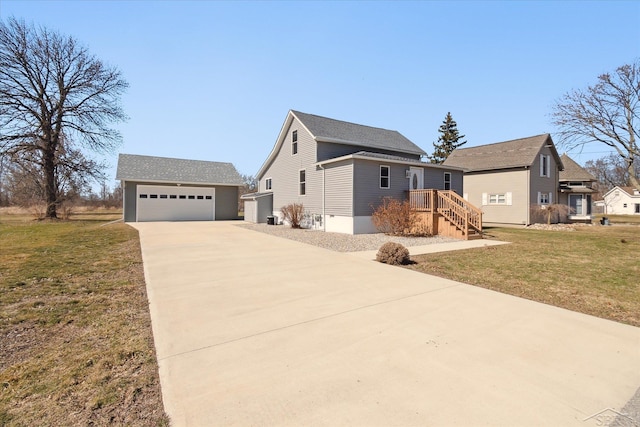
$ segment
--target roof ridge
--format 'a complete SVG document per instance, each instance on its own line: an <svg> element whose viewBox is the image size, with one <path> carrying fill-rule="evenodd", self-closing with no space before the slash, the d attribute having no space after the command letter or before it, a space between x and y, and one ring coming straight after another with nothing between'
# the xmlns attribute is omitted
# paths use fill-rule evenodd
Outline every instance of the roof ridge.
<svg viewBox="0 0 640 427"><path fill-rule="evenodd" d="M124 153L119 153L119 156L128 156L143 157L151 159L160 159L173 160L193 162L215 163L222 164L226 164L233 165L233 162L226 162L207 160L195 159L191 159L172 157L159 156L145 155L134 154Z"/></svg>
<svg viewBox="0 0 640 427"><path fill-rule="evenodd" d="M374 126L361 124L353 122L337 119L310 113L307 113L291 109L293 110L289 110L294 114L301 114L316 117L322 119L329 120L333 121L357 126L364 127L392 132L401 133L395 129L390 129Z"/></svg>
<svg viewBox="0 0 640 427"><path fill-rule="evenodd" d="M456 149L456 151L461 151L473 149L486 147L496 145L508 143L520 141L528 139L532 139L544 136L550 136L550 134L548 133L544 133L542 134L534 135L532 136L513 139L504 141L485 144L469 147Z"/></svg>

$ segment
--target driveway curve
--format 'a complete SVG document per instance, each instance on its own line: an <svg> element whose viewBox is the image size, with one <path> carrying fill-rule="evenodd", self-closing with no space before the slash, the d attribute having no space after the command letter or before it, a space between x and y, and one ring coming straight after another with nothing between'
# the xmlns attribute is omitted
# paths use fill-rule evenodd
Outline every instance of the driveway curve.
<svg viewBox="0 0 640 427"><path fill-rule="evenodd" d="M237 227L233 222L160 222L131 224L139 231L164 403L173 426L303 426L546 425L581 426L598 425L597 414L616 414L628 403L640 385L640 329L423 274Z"/></svg>

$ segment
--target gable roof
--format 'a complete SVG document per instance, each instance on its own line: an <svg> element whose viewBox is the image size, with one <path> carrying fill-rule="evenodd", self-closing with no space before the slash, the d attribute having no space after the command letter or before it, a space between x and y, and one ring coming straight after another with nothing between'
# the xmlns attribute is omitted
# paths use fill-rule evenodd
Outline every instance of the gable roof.
<svg viewBox="0 0 640 427"><path fill-rule="evenodd" d="M640 197L640 194L635 194L636 191L640 191L640 190L637 190L633 187L627 186L614 186L613 188L606 193L605 193L603 197L605 198L607 197L616 190L621 190L629 196L633 198L638 197Z"/></svg>
<svg viewBox="0 0 640 427"><path fill-rule="evenodd" d="M318 141L360 146L370 148L376 148L395 151L417 155L422 155L426 154L422 149L402 135L397 131L368 126L347 122L291 110L291 112L305 127L314 137Z"/></svg>
<svg viewBox="0 0 640 427"><path fill-rule="evenodd" d="M455 166L463 168L469 171L484 171L515 168L522 167L530 167L535 161L538 155L544 146L549 145L556 161L559 165L562 171L563 165L549 134L542 134L535 136L502 142L467 148L457 149L452 152L443 164L447 166Z"/></svg>
<svg viewBox="0 0 640 427"><path fill-rule="evenodd" d="M562 162L564 166L564 170L560 172L559 177L559 181L596 181L595 177L592 175L578 164L565 153L561 157Z"/></svg>
<svg viewBox="0 0 640 427"><path fill-rule="evenodd" d="M127 181L139 181L163 183L200 184L239 186L244 185L241 176L231 163L170 158L127 154L119 154L116 179Z"/></svg>
<svg viewBox="0 0 640 427"><path fill-rule="evenodd" d="M359 146L371 151L378 149L414 155L423 155L427 153L397 131L357 124L306 113L290 110L286 118L273 149L256 175L259 179L274 159L284 141L288 129L294 119L298 119L305 129L311 134L315 141L339 144Z"/></svg>

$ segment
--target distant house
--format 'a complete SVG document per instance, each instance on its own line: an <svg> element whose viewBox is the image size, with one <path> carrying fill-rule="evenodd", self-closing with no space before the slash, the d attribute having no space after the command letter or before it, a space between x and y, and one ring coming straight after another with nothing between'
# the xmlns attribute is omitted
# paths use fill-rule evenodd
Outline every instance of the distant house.
<svg viewBox="0 0 640 427"><path fill-rule="evenodd" d="M454 166L443 166L422 162L420 157L427 153L397 131L361 125L291 110L287 115L273 148L257 174L259 184L258 193L241 196L245 201L245 219L254 222L267 222L267 217L274 216L281 221L280 208L291 203L302 203L308 215L308 225L320 230L353 234L377 232L370 217L385 197L407 200L410 192L424 189L451 190L462 194L463 186L462 168Z"/></svg>
<svg viewBox="0 0 640 427"><path fill-rule="evenodd" d="M204 221L238 219L237 211L239 190L244 184L240 175L231 163L181 159L125 154L119 154L116 178L122 182L124 193L123 217L126 222L159 221Z"/></svg>
<svg viewBox="0 0 640 427"><path fill-rule="evenodd" d="M616 186L604 195L604 202L605 214L636 215L640 215L640 190L632 187L626 187Z"/></svg>
<svg viewBox="0 0 640 427"><path fill-rule="evenodd" d="M454 150L443 164L448 167L464 168L464 198L472 204L482 208L484 224L529 224L542 220L541 208L557 202L559 174L564 167L549 133L535 136L485 145Z"/></svg>
<svg viewBox="0 0 640 427"><path fill-rule="evenodd" d="M592 218L592 195L595 191L592 186L597 181L592 175L565 154L560 157L565 169L559 172L559 203L568 206L567 218L569 222L591 222Z"/></svg>

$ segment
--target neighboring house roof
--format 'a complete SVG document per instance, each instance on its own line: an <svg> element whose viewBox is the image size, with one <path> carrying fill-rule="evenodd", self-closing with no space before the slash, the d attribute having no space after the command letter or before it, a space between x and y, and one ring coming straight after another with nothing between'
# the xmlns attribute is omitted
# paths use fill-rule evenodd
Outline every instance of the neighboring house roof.
<svg viewBox="0 0 640 427"><path fill-rule="evenodd" d="M635 187L625 186L616 186L609 191L602 197L606 198L612 193L616 190L620 190L627 194L630 197L640 197L640 190L633 188Z"/></svg>
<svg viewBox="0 0 640 427"><path fill-rule="evenodd" d="M127 154L119 154L116 179L126 181L138 181L164 183L199 184L239 186L244 185L242 177L231 163L170 158Z"/></svg>
<svg viewBox="0 0 640 427"><path fill-rule="evenodd" d="M383 160L390 163L397 163L427 167L438 168L450 170L462 170L462 168L435 164L423 162L419 160L384 154L362 151L355 153L335 158L329 159L316 163L318 166L349 159L358 159L369 160L373 159L378 160Z"/></svg>
<svg viewBox="0 0 640 427"><path fill-rule="evenodd" d="M562 154L561 159L564 166L564 170L559 173L559 181L596 181L595 177L592 175L578 164L566 154Z"/></svg>
<svg viewBox="0 0 640 427"><path fill-rule="evenodd" d="M321 142L358 146L372 150L378 149L416 155L426 155L424 151L397 131L356 124L292 110L290 110L280 132L273 149L256 175L259 179L274 159L284 141L287 131L293 120L297 118L316 141Z"/></svg>
<svg viewBox="0 0 640 427"><path fill-rule="evenodd" d="M443 164L446 166L454 166L463 168L470 172L506 169L521 167L530 167L535 161L542 148L548 144L561 170L563 169L563 165L549 134L542 134L536 136L467 148L457 149L452 152Z"/></svg>

